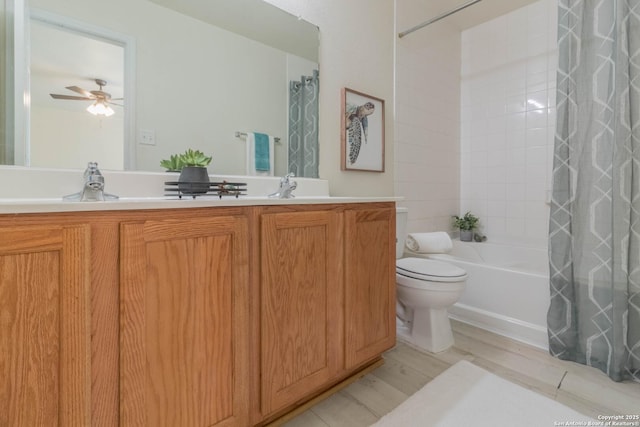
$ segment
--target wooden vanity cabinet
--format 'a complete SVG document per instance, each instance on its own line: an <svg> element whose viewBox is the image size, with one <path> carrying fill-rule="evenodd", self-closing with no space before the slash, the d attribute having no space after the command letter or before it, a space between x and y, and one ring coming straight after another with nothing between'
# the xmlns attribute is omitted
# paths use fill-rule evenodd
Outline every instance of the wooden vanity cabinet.
<svg viewBox="0 0 640 427"><path fill-rule="evenodd" d="M393 203L363 203L175 209L0 215L0 426L179 426L183 427L260 425L269 422L340 383L379 360L381 353L395 344L395 284L394 267L395 208Z"/></svg>
<svg viewBox="0 0 640 427"><path fill-rule="evenodd" d="M341 214L334 210L282 210L278 208L264 210L260 217L260 314L259 318L261 367L261 401L263 414L268 415L292 404L330 382L343 370L343 330L342 231Z"/></svg>
<svg viewBox="0 0 640 427"><path fill-rule="evenodd" d="M259 305L252 307L259 311L259 336L253 340L259 343L261 387L260 396L262 417L268 419L270 415L304 401L338 383L379 358L381 354L395 344L395 205L391 203L372 204L296 206L263 208L258 213L260 242L259 247L260 273L255 290L260 294Z"/></svg>
<svg viewBox="0 0 640 427"><path fill-rule="evenodd" d="M83 224L55 225L7 226L0 225L0 426L90 426L91 412L90 399L91 393L89 308L90 228Z"/></svg>
<svg viewBox="0 0 640 427"><path fill-rule="evenodd" d="M345 354L346 369L353 368L379 355L393 346L396 340L395 308L396 302L395 267L395 205L385 207L353 209L345 210Z"/></svg>
<svg viewBox="0 0 640 427"><path fill-rule="evenodd" d="M207 218L160 219L121 224L121 270L120 426L182 426L187 427L244 426L249 424L248 281L248 226L246 216L222 216Z"/></svg>

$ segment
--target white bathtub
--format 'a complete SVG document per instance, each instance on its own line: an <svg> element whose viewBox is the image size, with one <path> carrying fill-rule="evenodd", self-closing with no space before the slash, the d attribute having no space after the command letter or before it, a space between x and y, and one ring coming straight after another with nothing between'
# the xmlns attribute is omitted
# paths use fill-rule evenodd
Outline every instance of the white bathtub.
<svg viewBox="0 0 640 427"><path fill-rule="evenodd" d="M450 317L544 349L548 349L546 316L550 302L548 258L547 248L533 248L491 243L462 242L455 240L452 252L448 254L428 255L428 257L452 263L466 270L468 274L466 289L457 304L449 309Z"/></svg>

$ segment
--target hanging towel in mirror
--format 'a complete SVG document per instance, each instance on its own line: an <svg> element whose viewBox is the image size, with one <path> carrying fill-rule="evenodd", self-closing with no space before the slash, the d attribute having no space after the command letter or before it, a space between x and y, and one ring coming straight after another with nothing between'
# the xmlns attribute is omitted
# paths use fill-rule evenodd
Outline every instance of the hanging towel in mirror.
<svg viewBox="0 0 640 427"><path fill-rule="evenodd" d="M266 134L247 132L246 143L246 165L247 175L274 176L274 145L275 139L271 136ZM265 136L266 138L266 145L265 142Z"/></svg>
<svg viewBox="0 0 640 427"><path fill-rule="evenodd" d="M265 134L255 132L255 167L256 171L268 171L271 169L270 164L270 157L269 136Z"/></svg>

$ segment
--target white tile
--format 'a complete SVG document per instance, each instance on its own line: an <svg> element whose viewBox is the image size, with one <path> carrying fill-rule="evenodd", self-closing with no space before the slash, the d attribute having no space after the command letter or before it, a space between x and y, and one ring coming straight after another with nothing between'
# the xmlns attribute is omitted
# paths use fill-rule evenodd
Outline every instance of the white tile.
<svg viewBox="0 0 640 427"><path fill-rule="evenodd" d="M513 149L509 149L507 154L509 166L524 166L526 161L525 148L515 148Z"/></svg>
<svg viewBox="0 0 640 427"><path fill-rule="evenodd" d="M545 169L547 162L547 150L546 146L533 146L531 147L527 147L526 152L526 165L528 166L533 165L539 168ZM546 128L542 130L546 132Z"/></svg>
<svg viewBox="0 0 640 427"><path fill-rule="evenodd" d="M507 147L507 141L506 132L502 132L500 133L488 134L486 138L486 146L488 151L492 153L505 150Z"/></svg>
<svg viewBox="0 0 640 427"><path fill-rule="evenodd" d="M510 163L507 165L506 176L506 183L526 183L526 170L523 164L516 164Z"/></svg>
<svg viewBox="0 0 640 427"><path fill-rule="evenodd" d="M535 36L528 38L527 43L527 56L532 57L544 54L547 50L547 34L540 34L542 35Z"/></svg>
<svg viewBox="0 0 640 427"><path fill-rule="evenodd" d="M530 129L526 131L526 148L541 146L547 146L548 144L547 135L548 137L548 130L544 128L538 128L534 129Z"/></svg>
<svg viewBox="0 0 640 427"><path fill-rule="evenodd" d="M547 55L540 55L542 56L528 57L526 65L527 75L533 75L537 73L546 72L548 65L548 60Z"/></svg>
<svg viewBox="0 0 640 427"><path fill-rule="evenodd" d="M486 221L485 233L489 236L498 236L506 234L506 218L502 217L493 217L489 216Z"/></svg>
<svg viewBox="0 0 640 427"><path fill-rule="evenodd" d="M491 168L492 167L498 167L505 166L507 162L507 151L504 149L500 149L496 148L488 151L487 163L487 167Z"/></svg>
<svg viewBox="0 0 640 427"><path fill-rule="evenodd" d="M524 201L525 199L526 188L526 184L522 183L508 182L506 184L506 197L507 201Z"/></svg>
<svg viewBox="0 0 640 427"><path fill-rule="evenodd" d="M517 131L521 131L526 129L526 113L512 113L506 115L506 131L508 132Z"/></svg>
<svg viewBox="0 0 640 427"><path fill-rule="evenodd" d="M530 202L525 202L525 218L530 219L547 220L549 213L549 207L546 203L538 201L534 201Z"/></svg>
<svg viewBox="0 0 640 427"><path fill-rule="evenodd" d="M546 201L547 193L546 180L533 181L529 180L526 184L526 191L525 196L527 201L539 201L543 202Z"/></svg>
<svg viewBox="0 0 640 427"><path fill-rule="evenodd" d="M525 223L524 219L520 218L506 218L506 232L508 236L516 237L525 235Z"/></svg>
<svg viewBox="0 0 640 427"><path fill-rule="evenodd" d="M471 159L471 168L475 169L476 168L486 168L487 166L487 159L488 155L487 151L475 151L471 156L470 161Z"/></svg>
<svg viewBox="0 0 640 427"><path fill-rule="evenodd" d="M534 92L547 89L548 77L548 72L546 71L544 72L540 72L531 74L527 76L526 81L526 88L527 92Z"/></svg>
<svg viewBox="0 0 640 427"><path fill-rule="evenodd" d="M503 166L498 167L494 166L494 167L487 168L487 183L493 183L491 184L502 183L503 185L507 182L506 179L507 168Z"/></svg>
<svg viewBox="0 0 640 427"><path fill-rule="evenodd" d="M543 128L547 128L547 109L542 110L528 111L526 114L526 129Z"/></svg>
<svg viewBox="0 0 640 427"><path fill-rule="evenodd" d="M524 129L519 131L515 131L507 132L506 137L507 145L507 149L520 148L524 148L526 145L526 133Z"/></svg>
<svg viewBox="0 0 640 427"><path fill-rule="evenodd" d="M502 201L497 201L489 200L487 204L487 216L492 217L506 217L506 202Z"/></svg>
<svg viewBox="0 0 640 427"><path fill-rule="evenodd" d="M487 185L487 197L488 201L506 201L506 182L488 182Z"/></svg>
<svg viewBox="0 0 640 427"><path fill-rule="evenodd" d="M485 134L472 134L471 141L471 151L486 151L487 149L487 135Z"/></svg>
<svg viewBox="0 0 640 427"><path fill-rule="evenodd" d="M517 218L524 218L526 209L525 206L525 202L521 201L513 202L515 201L507 201L506 204L506 217Z"/></svg>
<svg viewBox="0 0 640 427"><path fill-rule="evenodd" d="M471 168L471 179L473 183L479 183L486 184L487 180L487 170L486 166L481 168Z"/></svg>
<svg viewBox="0 0 640 427"><path fill-rule="evenodd" d="M524 93L513 95L508 95L506 101L506 113L521 113L525 111L527 107ZM539 107L542 108L544 107Z"/></svg>
<svg viewBox="0 0 640 427"><path fill-rule="evenodd" d="M527 219L525 222L525 236L530 237L545 237L548 233L548 222L543 219Z"/></svg>
<svg viewBox="0 0 640 427"><path fill-rule="evenodd" d="M526 110L528 111L544 109L548 107L548 90L542 90L540 91L532 92L528 92L526 96Z"/></svg>

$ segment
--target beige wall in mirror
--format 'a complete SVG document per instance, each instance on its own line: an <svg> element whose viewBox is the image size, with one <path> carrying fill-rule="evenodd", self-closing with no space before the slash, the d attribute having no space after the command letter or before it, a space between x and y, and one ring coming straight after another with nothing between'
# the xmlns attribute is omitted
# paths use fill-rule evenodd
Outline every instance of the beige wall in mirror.
<svg viewBox="0 0 640 427"><path fill-rule="evenodd" d="M96 160L107 169L128 168L145 171L161 171L160 160L191 147L214 156L209 172L227 175L243 175L246 171L246 142L235 136L236 131L266 133L280 138L282 143L275 145L275 176L287 173L288 90L289 80L299 80L301 75L311 75L317 67L318 28L259 0L227 0L214 2L162 0L114 0L107 3L96 0L30 0L29 5L48 21L79 23L89 29L95 28L102 37L92 37L36 21L32 24L36 43L43 39L48 41L45 50L34 45L31 73L35 78L31 86L31 151L45 146L58 154L41 151L32 152L33 166L82 168L88 160ZM310 35L283 37L289 41L312 40L315 45L308 49L287 46L275 47L217 26L208 21L224 18L225 26L229 27L234 8L248 10L260 9L266 6L271 12L261 12L262 16L283 15ZM63 99L52 99L49 94L79 95L65 88L75 86L90 91L99 89L94 79L104 79L108 84L102 89L116 98L122 98L123 107L113 106L115 113L112 117L92 116L84 111L91 102ZM127 94L126 77L117 74L116 59L106 61L98 45L117 46L108 36L110 32L129 40L135 51L134 63L122 65L134 73L132 91ZM56 63L55 58L68 57L69 51L86 61ZM243 14L240 20L252 22L254 31L259 21ZM112 151L102 153L105 140L113 141ZM271 44L277 43L257 34L250 35ZM147 135L153 135L153 145L145 144ZM223 8L224 13L211 13L213 7ZM177 11L157 3L181 9ZM277 28L287 27L278 21ZM116 142L117 135L125 136ZM59 38L61 43L50 43Z"/></svg>

